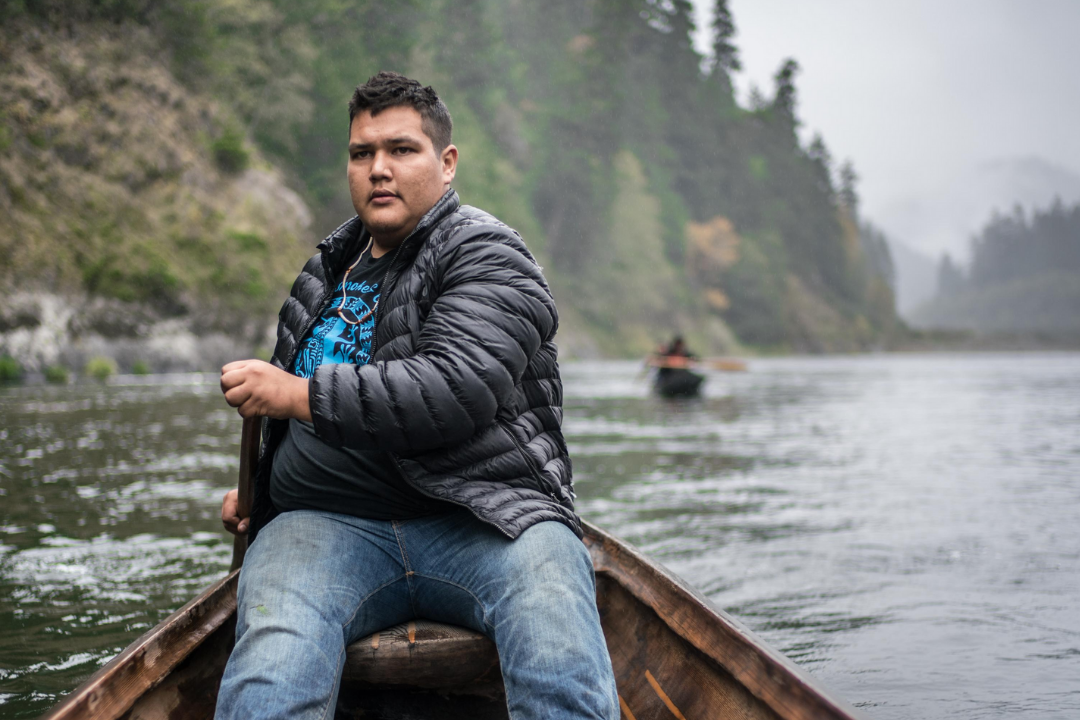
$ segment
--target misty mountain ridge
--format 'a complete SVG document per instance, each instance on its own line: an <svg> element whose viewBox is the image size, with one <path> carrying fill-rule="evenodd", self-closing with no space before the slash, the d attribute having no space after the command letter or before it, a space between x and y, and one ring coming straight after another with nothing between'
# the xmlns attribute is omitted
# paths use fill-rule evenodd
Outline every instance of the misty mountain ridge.
<svg viewBox="0 0 1080 720"><path fill-rule="evenodd" d="M1068 204L1080 201L1080 172L1037 156L995 158L979 164L952 178L927 178L934 198L926 201L923 196L900 199L874 214L875 220L892 237L901 238L912 249L936 258L944 251L965 263L970 257L970 239L981 230L994 211L1009 213L1016 204L1030 211L1037 207L1048 207L1056 197Z"/></svg>
<svg viewBox="0 0 1080 720"><path fill-rule="evenodd" d="M912 312L912 320L921 327L950 330L971 330L982 333L1032 333L1064 338L1080 339L1080 201L1070 206L1056 198L1047 208L1025 211L1018 203L1010 213L995 212L980 233L972 241L972 258L967 268L960 267L946 254L938 265L936 296Z"/></svg>
<svg viewBox="0 0 1080 720"><path fill-rule="evenodd" d="M905 320L917 326L927 323L933 315L917 311L920 307L933 299L937 293L939 264L943 253L948 253L954 262L962 264L970 260L972 239L985 228L988 218L995 214L1010 214L1018 206L1030 213L1037 208L1050 206L1056 198L1067 204L1080 201L1080 174L1037 156L996 159L982 163L942 189L931 203L913 197L895 203L876 215L876 221L888 231L896 273L897 311Z"/></svg>

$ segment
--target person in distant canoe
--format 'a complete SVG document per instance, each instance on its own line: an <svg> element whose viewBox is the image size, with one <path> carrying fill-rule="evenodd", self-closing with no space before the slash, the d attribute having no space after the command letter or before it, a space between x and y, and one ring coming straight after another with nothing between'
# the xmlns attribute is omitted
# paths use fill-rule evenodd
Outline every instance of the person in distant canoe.
<svg viewBox="0 0 1080 720"><path fill-rule="evenodd" d="M324 718L333 716L347 645L366 635L418 617L469 627L490 636L498 647L510 718L619 718L619 707L611 665L596 609L594 572L574 507L570 461L561 430L561 383L553 340L559 319L548 285L520 235L491 215L462 204L452 187L458 159L449 112L434 90L395 73L381 72L356 89L349 104L348 184L357 215L328 236L300 274L281 310L272 361L243 360L222 368L221 386L227 400L243 417L266 416L251 518L238 518L236 491L225 496L221 517L227 530L251 535L239 581L236 644L224 673L217 704L217 718Z"/></svg>
<svg viewBox="0 0 1080 720"><path fill-rule="evenodd" d="M662 351L662 355L668 357L678 357L690 359L696 359L695 355L689 351L682 336L677 334L667 347Z"/></svg>
<svg viewBox="0 0 1080 720"><path fill-rule="evenodd" d="M662 344L654 354L648 359L648 364L657 367L661 372L675 368L682 368L689 367L693 361L697 360L697 356L691 353L681 335L677 335L667 344Z"/></svg>
<svg viewBox="0 0 1080 720"><path fill-rule="evenodd" d="M672 340L664 354L670 357L696 357L686 346L686 342L681 335L676 335Z"/></svg>

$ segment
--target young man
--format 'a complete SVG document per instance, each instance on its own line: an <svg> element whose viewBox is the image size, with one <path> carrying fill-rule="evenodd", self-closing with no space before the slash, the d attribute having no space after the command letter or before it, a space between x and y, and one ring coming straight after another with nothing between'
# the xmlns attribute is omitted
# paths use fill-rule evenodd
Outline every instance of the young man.
<svg viewBox="0 0 1080 720"><path fill-rule="evenodd" d="M235 491L226 495L221 518L231 532L251 532L251 542L239 582L237 642L221 683L218 718L327 718L333 714L347 645L368 634L417 617L473 628L490 636L498 647L511 718L618 718L619 712L611 666L596 610L593 571L573 506L570 463L561 431L561 384L553 341L557 312L541 271L517 233L490 215L460 203L450 184L458 161L448 110L432 89L395 73L382 72L357 88L350 102L348 181L357 215L328 237L298 277L280 313L277 348L270 364L248 359L222 368L221 390L243 417L267 416L251 519L237 517Z"/></svg>

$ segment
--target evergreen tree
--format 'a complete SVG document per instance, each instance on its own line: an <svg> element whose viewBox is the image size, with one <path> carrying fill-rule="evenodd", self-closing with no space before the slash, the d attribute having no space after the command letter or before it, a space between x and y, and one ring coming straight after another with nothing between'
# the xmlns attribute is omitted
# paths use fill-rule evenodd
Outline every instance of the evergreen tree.
<svg viewBox="0 0 1080 720"><path fill-rule="evenodd" d="M830 197L834 195L834 190L832 182L832 160L831 155L820 133L815 133L807 150L807 155L812 165L815 183L819 191Z"/></svg>
<svg viewBox="0 0 1080 720"><path fill-rule="evenodd" d="M793 129L797 126L796 107L797 97L794 79L800 68L797 62L790 58L783 62L780 68L774 76L775 92L771 107L774 117L779 120L785 125Z"/></svg>
<svg viewBox="0 0 1080 720"><path fill-rule="evenodd" d="M838 198L841 206L845 208L852 218L858 218L858 212L859 200L856 188L858 176L851 161L847 159L841 166L839 170L839 193Z"/></svg>
<svg viewBox="0 0 1080 720"><path fill-rule="evenodd" d="M712 27L713 33L712 56L712 67L714 72L721 71L728 74L741 70L741 63L738 57L738 49L733 45L732 40L736 33L735 24L729 9L727 0L716 0L714 7L714 13Z"/></svg>
<svg viewBox="0 0 1080 720"><path fill-rule="evenodd" d="M756 83L751 83L748 93L748 107L751 112L758 113L767 109L769 104L767 99L764 94Z"/></svg>

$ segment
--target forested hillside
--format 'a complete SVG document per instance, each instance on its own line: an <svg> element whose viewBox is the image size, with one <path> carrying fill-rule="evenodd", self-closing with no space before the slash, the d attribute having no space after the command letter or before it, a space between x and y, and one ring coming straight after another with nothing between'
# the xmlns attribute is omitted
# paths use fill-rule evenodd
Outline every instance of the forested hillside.
<svg viewBox="0 0 1080 720"><path fill-rule="evenodd" d="M741 344L776 350L853 350L882 345L896 329L888 245L858 218L854 170L835 168L822 138L800 145L795 60L784 62L767 97L758 92L744 108L734 100L730 74L739 68L733 20L723 0L717 1L712 54L705 59L692 48L690 2L645 0L417 0L395 3L324 0L75 0L0 0L5 19L0 57L0 203L1 281L10 288L66 280L66 289L135 302L169 298L162 314L189 314L221 295L263 317L288 283L286 266L352 213L344 181L347 100L353 87L381 68L399 70L434 86L450 105L462 159L456 187L465 202L483 207L519 229L547 269L564 317L559 343L571 354L641 354L676 329L702 351L731 350ZM213 182L247 186L252 168L279 172L312 209L310 230L250 215L234 223ZM64 187L103 176L123 187L123 212L107 194L76 205L44 186ZM116 105L171 139L145 154L102 107ZM160 68L177 90L159 102L129 78L132 71ZM49 62L59 94L43 106L32 88ZM70 59L89 45L104 49L91 62ZM126 260L137 247L140 263L130 272ZM202 184L191 179L191 167L204 169ZM68 150L72 135L80 136L81 151ZM161 111L139 108L154 101Z"/></svg>
<svg viewBox="0 0 1080 720"><path fill-rule="evenodd" d="M995 214L972 243L972 262L966 272L946 255L939 264L937 297L916 311L914 319L922 326L950 329L965 329L995 333L1036 333L1080 340L1080 203L1068 208L1058 200L1050 207L1027 214L1018 205L1010 215Z"/></svg>

